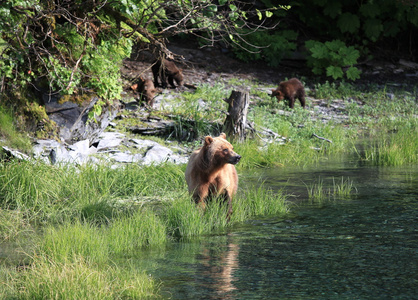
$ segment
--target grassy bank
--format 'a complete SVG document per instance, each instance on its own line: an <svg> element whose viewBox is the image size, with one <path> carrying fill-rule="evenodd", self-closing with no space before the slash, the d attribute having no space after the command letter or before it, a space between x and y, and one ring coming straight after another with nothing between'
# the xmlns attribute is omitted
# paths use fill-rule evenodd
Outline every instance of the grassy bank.
<svg viewBox="0 0 418 300"><path fill-rule="evenodd" d="M242 188L234 203L234 211L230 223L226 222L226 208L215 202L211 203L205 213L197 209L188 195L184 178L184 167L170 164L154 167L143 167L131 165L116 170L106 166L54 167L41 163L20 162L10 162L0 166L0 201L1 205L0 232L3 241L25 244L24 253L20 259L10 263L12 268L2 265L0 272L2 283L0 298L39 299L43 298L98 299L114 299L156 297L158 293L159 283L144 273L125 265L121 266L114 262L136 256L144 248L163 249L171 241L191 238L225 230L233 224L260 215L284 214L287 210L285 195L261 188L248 190Z"/></svg>
<svg viewBox="0 0 418 300"><path fill-rule="evenodd" d="M179 131L182 131L181 120L188 119L194 120L193 126L188 125L183 132L194 132L198 136L211 135L220 128L213 126L213 122L222 124L227 105L222 99L228 98L232 90L249 89L252 101L248 113L248 120L253 123L257 132L249 134L247 142L240 144L235 143L235 149L243 156L239 168L269 167L289 165L306 165L318 162L322 157L332 154L359 152L359 144L366 136L372 140L382 140L374 151L396 152L398 156L407 155L409 158L397 163L417 163L416 155L410 153L415 145L417 128L418 108L416 101L417 90L415 86L412 91L372 85L360 87L345 82L317 84L307 92L308 97L307 104L309 109L303 110L296 102L295 109L290 110L284 101L277 103L277 99L269 97L269 87L254 81L237 81L233 79L225 83L218 83L213 86L201 85L195 92L182 94L172 109L179 118ZM385 164L382 155L361 153L360 158L375 164ZM267 128L284 138L280 139L263 136L262 131ZM199 146L200 142L195 142L190 145L191 149ZM400 137L388 140L388 135Z"/></svg>
<svg viewBox="0 0 418 300"><path fill-rule="evenodd" d="M62 166L58 167L36 162L0 162L0 238L4 244L12 245L21 255L5 259L0 266L0 298L25 299L61 298L80 299L102 299L151 298L158 297L159 283L143 271L139 271L127 263L121 265L116 262L137 256L145 249L163 250L172 242L227 231L230 226L258 216L285 214L288 210L285 194L268 190L261 184L256 187L241 186L233 205L234 212L229 223L226 222L226 208L213 201L204 214L191 203L184 177L185 166L172 165L148 166L129 165L115 169L105 165ZM308 94L309 111L297 107L290 111L284 103L278 103L267 94L265 86L252 82L245 82L251 89L250 93L253 97L248 117L258 131L243 143L234 143L235 150L243 157L237 167L240 174L254 168L315 164L326 156L357 152L359 159L374 165L404 165L417 163L417 115L416 92L395 94L384 89L371 88L367 91L359 91L349 84L318 84ZM193 93L183 93L174 106L166 109L178 117L177 133L172 138L179 137L190 131L200 137L213 133L220 128L213 125L223 122L227 104L221 99L228 98L233 87L219 83L214 86L203 85ZM310 201L318 201L333 197L349 197L355 190L351 181L335 179L332 189L325 190L321 182L307 187ZM262 135L262 128L267 128L284 138L276 139ZM2 137L15 135L13 126L1 128ZM10 113L0 111L0 121L11 124ZM191 149L200 146L201 142L197 140L182 143ZM323 109L332 109L333 115L324 115ZM373 144L359 144L364 137ZM191 119L195 122L183 123L183 119ZM312 104L320 98L321 106Z"/></svg>

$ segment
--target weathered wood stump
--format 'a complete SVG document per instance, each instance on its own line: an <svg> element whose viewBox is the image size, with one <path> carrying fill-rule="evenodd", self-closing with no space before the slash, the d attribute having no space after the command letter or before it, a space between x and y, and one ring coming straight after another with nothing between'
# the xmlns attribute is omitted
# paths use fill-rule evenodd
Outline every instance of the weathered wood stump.
<svg viewBox="0 0 418 300"><path fill-rule="evenodd" d="M223 130L228 137L231 136L238 139L239 141L243 141L245 138L245 129L247 125L247 116L249 104L249 92L241 91L232 91L232 92L229 98L224 100L229 104L228 110L228 114L225 121L223 126Z"/></svg>

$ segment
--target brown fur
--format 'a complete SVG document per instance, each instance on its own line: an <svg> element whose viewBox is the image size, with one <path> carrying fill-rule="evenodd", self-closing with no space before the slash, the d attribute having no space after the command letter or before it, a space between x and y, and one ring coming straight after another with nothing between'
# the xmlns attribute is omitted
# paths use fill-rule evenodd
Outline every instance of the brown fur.
<svg viewBox="0 0 418 300"><path fill-rule="evenodd" d="M205 209L205 203L212 197L221 196L228 204L228 218L232 212L232 198L236 193L238 186L238 176L234 165L238 163L241 157L233 151L233 147L226 139L225 133L222 133L217 137L206 136L202 147L194 151L190 157L189 162L187 166L185 175L188 186L189 193L193 195L193 198L197 205Z"/></svg>
<svg viewBox="0 0 418 300"><path fill-rule="evenodd" d="M182 70L177 67L174 62L166 59L156 61L153 65L152 68L155 86L159 86L158 78L160 78L162 87L165 88L167 87L167 81L174 89L175 87L174 80L178 86L182 86L184 79L183 75Z"/></svg>
<svg viewBox="0 0 418 300"><path fill-rule="evenodd" d="M157 90L156 90L152 80L139 77L138 81L133 85L131 87L132 90L136 90L140 95L140 99L141 101L145 101L150 107L153 107L154 101L154 99L156 95Z"/></svg>
<svg viewBox="0 0 418 300"><path fill-rule="evenodd" d="M292 79L280 83L278 88L277 89L273 89L272 92L271 97L275 96L278 100L279 103L281 99L282 100L285 99L289 100L289 106L290 108L294 108L294 104L296 99L299 99L300 102L302 107L305 108L305 92L304 87L301 82L297 79L296 78L292 78Z"/></svg>

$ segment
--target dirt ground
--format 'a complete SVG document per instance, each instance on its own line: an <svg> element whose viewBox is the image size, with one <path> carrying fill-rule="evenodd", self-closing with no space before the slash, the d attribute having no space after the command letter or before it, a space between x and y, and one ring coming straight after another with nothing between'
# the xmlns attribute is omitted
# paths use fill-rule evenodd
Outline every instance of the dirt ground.
<svg viewBox="0 0 418 300"><path fill-rule="evenodd" d="M211 84L217 81L232 78L256 80L266 85L276 85L287 78L296 77L303 77L307 88L313 88L314 84L332 80L323 76L315 76L307 66L305 60L283 60L278 67L271 67L261 61L246 63L233 58L231 53L226 49L218 47L199 49L197 45L190 43L176 42L169 44L168 48L177 55L176 60L178 66L182 68L185 78L185 83L192 85L203 83ZM400 60L396 62L370 60L359 63L357 67L362 70L361 79L352 83L366 87L371 84L409 89L418 84L418 64L405 60ZM154 60L153 55L147 51L139 51L135 50L129 59L125 60L121 71L125 80L124 85L128 88L133 81L139 76L152 79L151 66Z"/></svg>

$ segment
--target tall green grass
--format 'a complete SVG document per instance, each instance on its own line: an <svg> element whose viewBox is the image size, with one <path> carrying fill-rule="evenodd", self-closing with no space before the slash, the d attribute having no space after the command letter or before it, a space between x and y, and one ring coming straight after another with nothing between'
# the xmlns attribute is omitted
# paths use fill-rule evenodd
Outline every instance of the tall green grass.
<svg viewBox="0 0 418 300"><path fill-rule="evenodd" d="M29 263L18 272L6 267L0 267L0 281L5 282L4 289L0 289L0 298L35 299L55 298L64 299L122 299L153 297L158 293L158 284L143 272L133 271L124 264L118 266L117 261L138 255L146 248L163 249L173 239L190 239L215 232L223 232L232 224L263 215L282 214L287 212L286 196L280 192L276 193L265 189L262 185L257 188L241 188L233 203L234 212L228 223L226 206L215 199L208 204L206 211L201 211L192 201L187 192L184 176L184 167L170 164L143 168L133 165L118 169L105 166L58 167L30 162L11 163L0 165L1 192L0 197L0 234L9 239L19 240L20 233L27 226L38 233L32 237L33 248L29 248L25 263ZM13 231L13 237L6 235L6 231Z"/></svg>
<svg viewBox="0 0 418 300"><path fill-rule="evenodd" d="M386 132L378 134L376 139L371 146L366 147L363 153L359 153L360 157L374 165L389 166L397 166L411 164L418 164L418 119L415 117L397 127L395 132L390 134L386 133Z"/></svg>
<svg viewBox="0 0 418 300"><path fill-rule="evenodd" d="M116 199L121 198L128 199L134 197L151 197L158 200L172 196L185 187L184 172L184 167L171 165L156 167L142 167L133 165L128 167L114 170L107 166L98 166L86 165L78 167L74 166L52 167L41 162L11 162L6 164L0 164L0 207L4 209L11 209L23 211L32 221L43 222L62 222L66 219L78 219L83 218L105 221L112 218L119 211L129 209L129 206L118 206Z"/></svg>
<svg viewBox="0 0 418 300"><path fill-rule="evenodd" d="M332 180L332 186L327 188L326 188L324 184L323 179L319 178L318 182L310 184L307 188L308 194L310 201L315 202L321 202L327 199L334 198L341 198L346 199L350 197L354 193L358 190L355 188L353 181L348 178L344 180L344 177L341 177L341 181L337 180L333 177Z"/></svg>
<svg viewBox="0 0 418 300"><path fill-rule="evenodd" d="M17 130L13 120L12 113L7 109L1 106L0 107L0 146L5 145L15 149L19 149L21 151L29 152L31 146L29 137L21 133Z"/></svg>
<svg viewBox="0 0 418 300"><path fill-rule="evenodd" d="M98 299L133 299L158 298L159 284L145 273L134 268L121 269L114 265L104 266L99 266L86 260L82 257L76 257L71 261L54 261L45 256L41 256L33 259L33 263L24 270L19 272L10 272L4 275L6 281L1 284L0 293L1 299Z"/></svg>
<svg viewBox="0 0 418 300"><path fill-rule="evenodd" d="M276 215L285 214L288 210L288 206L285 195L281 192L275 193L266 189L262 185L257 188L241 189L236 198L234 198L232 203L233 213L230 217L230 221L227 220L227 205L215 199L209 202L204 212L196 207L191 201L189 197L180 198L173 202L171 206L166 210L164 218L167 222L168 231L173 237L189 238L209 234L214 231L220 231L224 230L232 224L241 222L257 216Z"/></svg>

